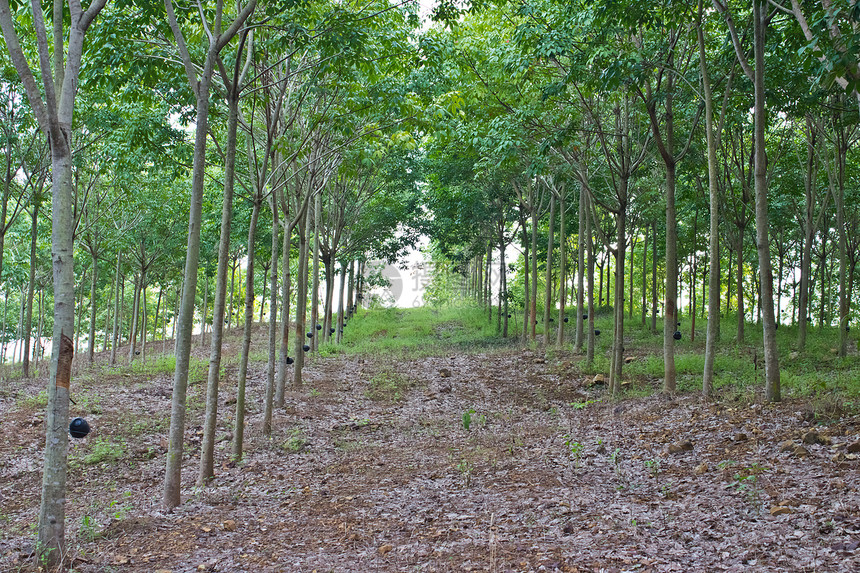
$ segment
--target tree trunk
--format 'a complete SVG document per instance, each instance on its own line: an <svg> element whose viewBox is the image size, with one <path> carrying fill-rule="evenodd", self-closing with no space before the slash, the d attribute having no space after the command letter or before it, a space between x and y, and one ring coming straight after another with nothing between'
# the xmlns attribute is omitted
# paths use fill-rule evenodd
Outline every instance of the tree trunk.
<svg viewBox="0 0 860 573"><path fill-rule="evenodd" d="M587 257L587 268L588 284L587 301L588 311L587 309L588 325L586 339L586 364L589 369L593 364L595 352L594 305L594 252L591 223L591 217L585 215L585 226ZM587 197L585 202L586 212L590 210L590 201Z"/></svg>
<svg viewBox="0 0 860 573"><path fill-rule="evenodd" d="M321 210L321 193L317 193L315 199L313 224L314 232L313 262L312 266L311 289L311 323L309 331L314 335L309 341L312 351L318 351L320 338L319 319L319 282L320 260L320 240L321 228L320 224Z"/></svg>
<svg viewBox="0 0 860 573"><path fill-rule="evenodd" d="M229 294L229 305L227 313L227 328L229 329L233 323L233 319L235 315L234 306L235 282L235 276L237 268L239 264L237 256L231 260L231 274Z"/></svg>
<svg viewBox="0 0 860 573"><path fill-rule="evenodd" d="M613 310L614 318L614 329L612 361L610 365L610 375L609 386L612 393L617 394L620 389L620 380L623 366L624 340L624 282L625 264L627 191L628 181L625 177L620 180L621 191L619 195L620 203L616 223L617 240L615 272L616 271L614 306Z"/></svg>
<svg viewBox="0 0 860 573"><path fill-rule="evenodd" d="M646 326L647 314L647 279L648 241L649 233L648 235L649 228L647 224L644 227L645 233L643 248L642 265L642 293L641 302L642 306L641 311L641 323L644 328ZM631 281L632 279L632 273L631 275Z"/></svg>
<svg viewBox="0 0 860 573"><path fill-rule="evenodd" d="M206 485L214 476L214 448L217 418L220 375L226 301L226 282L228 265L231 265L230 252L230 232L232 224L238 115L238 94L235 83L228 89L228 117L226 146L224 192L223 197L214 298L209 363L207 378L206 399L198 479L199 485Z"/></svg>
<svg viewBox="0 0 860 573"><path fill-rule="evenodd" d="M122 251L119 251L117 255L116 282L116 289L117 293L115 303L113 329L111 342L110 365L114 366L116 362L117 349L120 337L121 317L121 313L124 294L124 287L125 277L120 273L122 257Z"/></svg>
<svg viewBox="0 0 860 573"><path fill-rule="evenodd" d="M520 224L522 232L522 241L524 268L524 297L523 336L523 340L528 341L529 330L530 292L530 260L529 237L527 229L526 218L525 213L520 209Z"/></svg>
<svg viewBox="0 0 860 573"><path fill-rule="evenodd" d="M345 288L347 280L347 268L346 263L342 261L341 264L341 277L339 287L339 304L337 317L336 336L336 341L339 345L342 342L344 321L345 316L344 312L345 296Z"/></svg>
<svg viewBox="0 0 860 573"><path fill-rule="evenodd" d="M677 325L676 314L677 280L677 241L675 199L676 176L674 163L669 162L666 166L666 277L664 299L664 377L663 392L674 393L676 389L676 372L674 356L674 335Z"/></svg>
<svg viewBox="0 0 860 573"><path fill-rule="evenodd" d="M816 177L815 172L816 161L815 156L815 132L812 127L812 122L807 116L807 151L806 170L804 178L805 192L805 198L803 246L801 252L799 296L798 309L798 349L803 350L806 345L809 311L809 279L811 271L812 244L815 232L814 211L815 204L814 193Z"/></svg>
<svg viewBox="0 0 860 573"><path fill-rule="evenodd" d="M247 263L245 287L245 305L243 338L238 375L234 436L232 446L232 454L235 461L241 460L243 455L245 416L245 391L253 321L254 299L255 234L262 200L259 189L254 200L248 234L247 249Z"/></svg>
<svg viewBox="0 0 860 573"><path fill-rule="evenodd" d="M736 275L737 301L737 341L738 345L744 344L745 338L745 308L744 293L743 250L743 232L739 229L738 234L739 238L736 247L737 262Z"/></svg>
<svg viewBox="0 0 860 573"><path fill-rule="evenodd" d="M499 270L500 274L499 289L499 312L500 324L502 327L502 335L505 339L508 334L508 300L506 288L505 248L504 231L504 223L499 225L499 243L500 255Z"/></svg>
<svg viewBox="0 0 860 573"><path fill-rule="evenodd" d="M697 29L700 71L702 79L705 108L705 119L710 217L709 222L709 245L708 249L709 263L708 317L703 378L703 397L710 398L713 389L716 346L719 336L720 310L720 259L719 236L719 196L716 146L713 121L714 117L712 89L706 58L704 32L701 21L703 5L700 1Z"/></svg>
<svg viewBox="0 0 860 573"><path fill-rule="evenodd" d="M652 223L652 266L651 295L651 324L650 329L653 334L657 333L658 298L657 289L657 240L656 221Z"/></svg>
<svg viewBox="0 0 860 573"><path fill-rule="evenodd" d="M303 216L302 221L298 223L299 227L299 256L297 286L297 304L295 324L295 350L296 356L294 364L294 384L297 388L302 386L302 372L306 352L303 349L305 338L306 317L307 307L309 237L311 228L311 214L307 211ZM359 288L359 298L361 293Z"/></svg>
<svg viewBox="0 0 860 573"><path fill-rule="evenodd" d="M272 195L270 203L272 214L271 262L270 266L271 272L269 279L271 283L271 294L270 315L268 327L268 352L267 375L264 403L263 433L267 436L271 434L275 387L276 365L277 315L277 292L280 222L276 198ZM266 283L264 273L264 293Z"/></svg>
<svg viewBox="0 0 860 573"><path fill-rule="evenodd" d="M96 328L97 292L98 268L98 257L93 252L92 257L92 271L90 297L90 316L89 333L88 356L88 362L91 367L94 361Z"/></svg>
<svg viewBox="0 0 860 573"><path fill-rule="evenodd" d="M196 126L187 246L184 277L175 343L176 366L174 376L168 448L165 477L163 501L169 509L181 504L181 469L183 454L188 375L194 318L195 300L197 289L204 180L209 108L209 89L214 69L217 52L210 47L200 79L196 86ZM173 35L178 35L175 27Z"/></svg>
<svg viewBox="0 0 860 573"><path fill-rule="evenodd" d="M537 209L534 205L534 192L531 183L529 192L532 199L531 251L532 255L531 266L531 275L532 281L530 302L531 306L528 318L528 325L530 332L530 340L534 341L536 338L536 328L537 320L536 307L538 282L537 265L537 234L538 218Z"/></svg>
<svg viewBox="0 0 860 573"><path fill-rule="evenodd" d="M555 221L556 199L554 194L550 191L550 205L549 224L547 244L547 257L545 277L544 308L543 324L544 328L544 338L543 342L544 346L548 346L550 342L550 325L552 298L552 258L554 246L554 233Z"/></svg>
<svg viewBox="0 0 860 573"><path fill-rule="evenodd" d="M36 255L37 249L38 230L37 226L38 220L38 214L41 201L37 196L34 200L31 224L30 263L25 316L22 341L24 347L23 354L23 378L30 378L30 352L32 328L32 315L35 284ZM0 221L0 225L4 225L6 221Z"/></svg>
<svg viewBox="0 0 860 573"><path fill-rule="evenodd" d="M147 312L146 287L147 286L146 282L142 282L141 293L142 318L141 323L142 324L141 331L141 353L142 359L145 363L146 357L147 326L147 321L148 317Z"/></svg>
<svg viewBox="0 0 860 573"><path fill-rule="evenodd" d="M566 222L565 215L566 205L565 198L566 188L561 189L559 200L560 218L559 241L560 255L559 266L559 287L558 298L559 302L556 344L558 348L562 347L564 340L564 322L566 310L565 306L567 293L566 292L567 283L566 278L567 269L566 232Z"/></svg>
<svg viewBox="0 0 860 573"><path fill-rule="evenodd" d="M347 319L351 319L355 310L354 294L355 272L355 261L351 259L349 267L349 280L347 296Z"/></svg>
<svg viewBox="0 0 860 573"><path fill-rule="evenodd" d="M132 318L131 329L129 340L129 349L128 360L130 364L134 359L136 350L137 334L139 323L141 277L135 275Z"/></svg>
<svg viewBox="0 0 860 573"><path fill-rule="evenodd" d="M205 346L206 332L208 317L209 293L209 279L206 268L204 266L203 282L204 280L204 291L203 310L201 320L200 346Z"/></svg>
<svg viewBox="0 0 860 573"><path fill-rule="evenodd" d="M583 316L585 311L584 300L585 253L586 227L585 216L586 204L586 192L584 185L580 184L578 213L577 262L577 289L576 298L577 310L576 321L575 352L581 353L584 342L584 331Z"/></svg>
<svg viewBox="0 0 860 573"><path fill-rule="evenodd" d="M765 114L764 53L765 34L767 23L767 7L764 0L754 0L753 7L754 14L755 66L754 82L755 90L755 106L754 110L755 124L755 202L757 247L759 262L759 274L761 285L761 302L763 318L763 335L765 362L766 395L767 401L778 402L781 398L780 375L775 335L776 331L773 303L773 277L770 251L767 195L768 190L765 140L766 118Z"/></svg>
<svg viewBox="0 0 860 573"><path fill-rule="evenodd" d="M282 264L284 268L284 276L281 288L282 303L281 312L281 333L277 377L275 401L276 406L280 408L284 407L284 398L287 375L287 361L289 350L290 313L291 297L291 276L290 257L292 232L294 227L286 222L288 215L285 211L285 228L282 249ZM352 295L352 281L350 287L350 298Z"/></svg>

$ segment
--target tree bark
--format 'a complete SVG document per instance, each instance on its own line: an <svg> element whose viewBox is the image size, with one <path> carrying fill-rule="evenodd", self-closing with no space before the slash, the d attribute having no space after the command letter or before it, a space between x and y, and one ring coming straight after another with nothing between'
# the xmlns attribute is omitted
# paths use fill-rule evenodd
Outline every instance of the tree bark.
<svg viewBox="0 0 860 573"><path fill-rule="evenodd" d="M276 294L278 277L279 239L280 225L278 208L276 198L272 195L270 203L272 213L271 266L271 274L269 278L271 285L270 290L271 294L270 315L268 327L268 352L267 375L264 403L263 433L267 436L271 434L275 389L276 365L277 315L277 298ZM265 274L264 276L264 290L265 286Z"/></svg>
<svg viewBox="0 0 860 573"><path fill-rule="evenodd" d="M767 196L768 190L765 139L766 118L765 113L764 54L765 33L767 24L767 6L764 0L754 0L755 73L754 77L755 95L754 117L755 121L755 200L757 248L759 261L759 274L761 285L761 294L760 298L762 309L765 364L766 396L768 401L777 402L781 400L780 374L775 336L776 332L773 302L773 277L771 261L769 237L769 222Z"/></svg>
<svg viewBox="0 0 860 573"><path fill-rule="evenodd" d="M217 418L220 375L227 290L226 280L228 266L231 266L230 249L235 177L239 96L237 80L228 87L228 115L224 183L219 241L218 260L213 297L213 314L210 341L210 354L207 378L206 401L198 478L198 483L205 486L214 476L214 449Z"/></svg>
<svg viewBox="0 0 860 573"><path fill-rule="evenodd" d="M245 305L243 339L238 374L235 422L232 452L233 459L237 461L242 459L243 453L245 417L245 392L253 321L254 299L255 235L262 199L260 190L257 190L254 200L249 228L247 246L247 263L245 287Z"/></svg>
<svg viewBox="0 0 860 573"><path fill-rule="evenodd" d="M567 285L566 276L567 272L566 229L566 221L565 217L566 203L565 201L566 187L560 190L559 199L560 218L559 239L560 255L559 264L559 290L558 295L559 305L557 323L556 347L561 348L564 341L565 323L564 323L566 308L565 306L567 293L566 290Z"/></svg>
<svg viewBox="0 0 860 573"><path fill-rule="evenodd" d="M188 78L196 97L196 124L187 248L181 304L179 313L175 346L176 362L171 410L169 441L164 487L164 503L169 509L180 505L181 479L181 466L183 454L187 388L199 258L201 221L205 168L205 155L208 133L209 105L209 90L219 52L239 30L256 6L256 0L250 0L237 16L226 31L215 29L207 50L202 72L199 77L185 46L185 41L173 11L172 0L165 0L170 26L180 51ZM218 0L216 22L220 25L224 1Z"/></svg>
<svg viewBox="0 0 860 573"><path fill-rule="evenodd" d="M584 302L585 251L586 230L585 216L586 204L585 189L583 184L581 184L579 193L577 243L577 291L576 296L577 312L576 319L575 352L581 353L584 342L584 320L583 316L585 311Z"/></svg>
<svg viewBox="0 0 860 573"><path fill-rule="evenodd" d="M34 200L31 226L30 263L26 304L25 318L22 341L24 347L22 359L23 377L30 378L30 352L32 328L32 315L35 284L36 256L38 233L38 217L41 201L39 197L35 197ZM4 221L0 221L0 225L4 224Z"/></svg>
<svg viewBox="0 0 860 573"><path fill-rule="evenodd" d="M556 198L554 194L550 190L550 202L549 225L547 243L547 258L545 274L544 311L543 322L544 330L543 343L545 347L549 346L550 340L550 324L552 300L552 259L554 244Z"/></svg>

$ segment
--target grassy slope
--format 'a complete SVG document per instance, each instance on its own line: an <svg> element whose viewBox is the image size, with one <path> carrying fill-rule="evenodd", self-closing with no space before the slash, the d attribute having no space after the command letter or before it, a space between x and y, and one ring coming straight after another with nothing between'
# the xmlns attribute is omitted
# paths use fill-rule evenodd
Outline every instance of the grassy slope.
<svg viewBox="0 0 860 573"><path fill-rule="evenodd" d="M407 357L438 355L520 344L515 336L503 340L497 332L495 316L488 323L486 311L473 307L443 307L445 308L379 309L360 312L345 331L343 346L329 345L322 349L323 354L401 355ZM840 360L835 353L837 334L834 328L810 327L806 350L796 353L797 327L783 325L777 333L784 396L811 400L818 409L832 410L836 415L841 410L853 410L860 406L860 359L855 341L851 343L848 357ZM745 344L738 345L735 340L736 318L728 317L721 324L722 338L715 363L717 391L725 396L748 395L750 400L763 391L763 359L760 326L747 323ZM661 322L656 335L641 325L641 316L625 322L625 355L637 358L623 368L625 378L641 384L631 384L628 393L651 393L663 374ZM682 340L676 344L676 363L680 393L700 391L704 357L706 321L697 318L696 339L691 342L689 317L682 317ZM596 313L594 325L604 333L598 337L595 363L588 369L580 356L570 355L574 371L584 375L608 371L608 355L611 344L612 319L610 311L604 309ZM566 325L568 344L560 352L553 349L549 352L561 358L570 353L573 334L572 321ZM519 332L522 316L513 316L510 326L511 332Z"/></svg>

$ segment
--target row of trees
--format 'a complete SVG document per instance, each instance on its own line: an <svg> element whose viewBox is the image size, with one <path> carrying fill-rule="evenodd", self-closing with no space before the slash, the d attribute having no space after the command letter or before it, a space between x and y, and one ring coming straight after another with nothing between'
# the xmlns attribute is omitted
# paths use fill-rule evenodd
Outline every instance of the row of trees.
<svg viewBox="0 0 860 573"><path fill-rule="evenodd" d="M427 155L434 240L468 277L469 288L485 303L490 300L490 263L497 262L500 279L497 315L499 330L507 336L510 301L523 301L523 335L534 339L538 322L544 322L544 343L550 344L550 321L558 320L556 343L561 344L566 306L575 306L574 347L593 359L594 295L602 301L605 269L608 304L614 314L609 383L614 392L619 388L624 356L624 323L636 306L655 332L657 316L663 315L664 390L675 391L674 349L680 326L679 283L684 284L694 334L696 308L711 317L735 311L738 322L736 341L744 342L745 321L755 316L763 331L767 398L781 399L776 334L779 322L799 324L795 347L802 351L814 312L820 324L833 326L838 355L845 356L857 296L854 280L860 235L855 168L858 114L853 31L857 24L856 2L703 2L563 2L547 1L477 3L465 12L447 6L451 26L431 32L422 41L440 85L436 101L446 122L432 136ZM710 394L720 320L709 320L702 391ZM507 248L513 243L522 251L522 282L515 294L507 286Z"/></svg>
<svg viewBox="0 0 860 573"><path fill-rule="evenodd" d="M263 430L270 432L273 408L282 403L290 358L294 383L301 384L306 345L338 333L359 292L365 259L392 259L424 229L466 277L472 293L489 306L491 264L499 263L499 331L508 336L512 302L525 308L522 336L535 339L542 320L545 341L575 306L574 347L594 360L594 309L606 287L614 317L610 386L619 389L623 365L625 324L637 303L654 331L663 316L664 390L675 391L674 343L679 321L679 291L686 286L692 317L708 300L706 317L737 311L739 341L751 307L761 317L768 399L780 399L776 330L784 299L799 327L797 346L802 349L813 302L819 302L819 323L838 326L840 354L846 354L858 236L854 163L857 117L856 2L653 0L436 2L437 24L419 35L414 1L197 2L191 5L134 0L15 5L0 0L0 24L6 45L0 86L5 164L0 239L5 334L30 341L30 334L54 329L39 551L55 562L62 556L69 392L76 341L92 355L100 343L114 355L124 339L131 360L150 337L173 338L176 363L164 495L168 508L179 504L191 335L201 329L211 350L199 482L211 479L223 329L235 321L244 331L239 367L233 455L242 456L245 396L252 323L260 310L269 330ZM719 321L708 320L703 390L710 394ZM51 222L51 274L47 273L47 221ZM522 260L505 260L511 243L522 249ZM509 265L520 269L508 287ZM306 338L319 324L322 337Z"/></svg>
<svg viewBox="0 0 860 573"><path fill-rule="evenodd" d="M360 295L366 259L392 259L414 239L419 215L413 134L419 109L408 66L415 53L416 6L380 2L199 3L94 1L86 9L77 2L12 6L0 0L0 22L6 46L2 81L5 164L0 241L4 301L3 340L22 339L23 375L30 375L30 337L54 329L38 554L56 564L64 553L64 509L69 401L75 347L85 348L90 364L98 348L109 349L112 364L122 343L128 341L128 361L146 353L147 340L175 337L176 364L164 493L167 507L179 505L188 371L193 332L211 348L200 475L203 484L212 477L222 340L225 325L240 324L244 330L239 370L233 457L242 457L246 379L252 322L263 319L269 326L264 432L271 432L273 408L283 403L289 363L295 384L301 384L306 342L314 351L322 340L339 339L345 321Z"/></svg>

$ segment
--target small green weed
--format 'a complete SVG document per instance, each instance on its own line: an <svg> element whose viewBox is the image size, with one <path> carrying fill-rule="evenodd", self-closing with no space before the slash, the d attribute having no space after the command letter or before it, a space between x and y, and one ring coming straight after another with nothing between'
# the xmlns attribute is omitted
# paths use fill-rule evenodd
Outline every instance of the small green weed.
<svg viewBox="0 0 860 573"><path fill-rule="evenodd" d="M46 408L48 400L48 395L47 390L43 389L38 394L25 397L21 400L21 404L25 407L29 408L42 409Z"/></svg>
<svg viewBox="0 0 860 573"><path fill-rule="evenodd" d="M368 397L374 400L397 401L401 400L404 396L405 392L411 385L409 379L399 373L388 370L382 370L370 379L370 387L367 393Z"/></svg>
<svg viewBox="0 0 860 573"><path fill-rule="evenodd" d="M121 459L125 454L125 444L122 442L114 442L102 437L98 437L93 441L90 452L83 457L83 463L90 465L106 462L111 462Z"/></svg>
<svg viewBox="0 0 860 573"><path fill-rule="evenodd" d="M564 445L567 447L574 461L574 467L578 469L581 461L583 446L580 442L574 440L569 434L562 435Z"/></svg>
<svg viewBox="0 0 860 573"><path fill-rule="evenodd" d="M89 515L85 515L82 519L78 532L78 537L87 542L92 542L99 536L96 530L97 526L95 518Z"/></svg>
<svg viewBox="0 0 860 573"><path fill-rule="evenodd" d="M300 429L295 428L289 432L287 438L281 445L282 450L288 453L300 453L306 446L308 442L303 433Z"/></svg>
<svg viewBox="0 0 860 573"><path fill-rule="evenodd" d="M466 459L461 459L455 468L460 472L463 479L463 483L465 488L470 487L472 474L474 470L474 465Z"/></svg>

